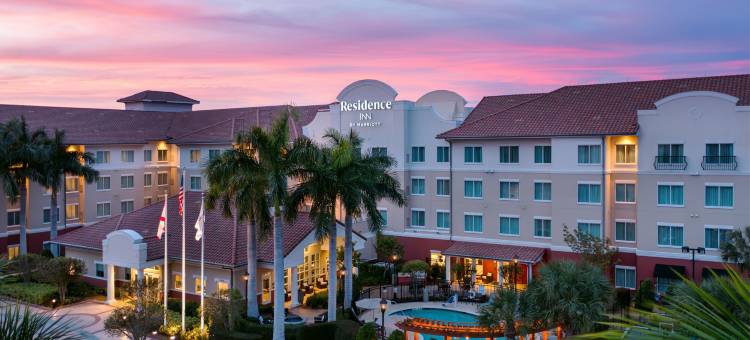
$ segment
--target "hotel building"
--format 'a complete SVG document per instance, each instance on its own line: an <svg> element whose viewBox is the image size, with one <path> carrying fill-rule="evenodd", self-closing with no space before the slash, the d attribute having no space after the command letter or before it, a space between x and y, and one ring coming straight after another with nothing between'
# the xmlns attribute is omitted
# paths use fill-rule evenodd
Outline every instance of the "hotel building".
<svg viewBox="0 0 750 340"><path fill-rule="evenodd" d="M293 137L305 135L319 142L327 129L355 130L364 138L367 151L390 154L398 163L392 170L401 182L408 202L403 208L384 202L378 207L387 221L384 233L398 237L407 250L404 257L426 259L445 265L448 279L457 280L456 267L473 268L473 279L479 283L504 284L504 269L517 259L523 278L517 283L526 285L541 262L575 256L563 241L563 226L611 239L621 252L613 274L617 287L636 288L641 279L654 278L661 290L673 279L672 269L693 276L690 255L681 252L683 246L707 248L706 254L696 255L697 279L705 268L722 268L719 249L728 230L750 225L750 140L750 75L737 75L562 87L549 93L488 96L471 109L459 94L444 90L431 91L415 101L398 99L395 89L377 80L360 80L349 85L329 104L299 107L300 118L291 122ZM164 192L172 197L179 185L179 172L187 172L188 204L187 224L191 229L197 215L198 195L207 185L203 171L208 159L231 147L235 132L254 126L268 126L283 106L274 106L192 111L195 100L169 92L146 91L120 100L126 110L0 105L0 121L23 115L32 127L64 128L72 147L94 153L100 177L92 184L68 177L60 203L63 229L58 241L67 255L86 260L89 281L113 287L118 280L162 275L163 249L154 236ZM213 212L207 223L207 256L213 259L204 284L209 291L231 287L242 288L246 263L245 228ZM295 293L292 283L323 287L318 279L325 274L326 245L314 239L314 227L304 215L287 232L290 242L285 248L288 289ZM49 235L49 197L43 188L29 184L29 250L38 251ZM193 294L201 289L197 276L198 242L189 242L190 275L177 275L179 239L170 233L170 286ZM18 252L18 205L0 202L8 217L0 222L2 249L12 255ZM256 278L263 303L271 288L270 253L259 257L261 270ZM365 259L375 257L366 221L357 221L357 247Z"/></svg>

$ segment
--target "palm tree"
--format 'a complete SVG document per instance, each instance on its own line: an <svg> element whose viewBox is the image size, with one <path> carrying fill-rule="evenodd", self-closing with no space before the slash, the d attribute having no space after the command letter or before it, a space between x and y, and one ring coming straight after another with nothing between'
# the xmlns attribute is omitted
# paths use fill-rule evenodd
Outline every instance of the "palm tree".
<svg viewBox="0 0 750 340"><path fill-rule="evenodd" d="M83 152L68 148L65 142L65 132L61 130L55 130L53 136L45 144L42 158L44 162L45 166L42 170L42 176L39 182L51 191L50 200L50 215L51 221L50 236L50 240L53 241L57 239L57 224L59 216L58 209L58 192L64 180L66 174L83 177L87 183L92 183L98 175L98 171L89 166L93 161L93 155L88 152ZM51 250L54 256L59 256L58 246L53 244Z"/></svg>
<svg viewBox="0 0 750 340"><path fill-rule="evenodd" d="M86 339L80 332L81 327L78 322L64 315L56 316L51 311L36 313L30 310L29 306L24 306L23 311L17 303L15 306L10 305L4 306L4 311L0 312L0 338L12 340L24 340L28 339L53 340L59 339L64 340L69 340Z"/></svg>
<svg viewBox="0 0 750 340"><path fill-rule="evenodd" d="M264 234L271 229L271 220L266 193L268 186L268 179L265 175L256 157L256 150L250 145L248 133L241 133L236 137L234 148L209 161L206 170L209 187L206 197L208 209L212 209L216 206L221 207L224 215L230 217L236 212L235 218L240 222L249 223L246 233L247 241L247 264L248 282L246 295L247 299L247 317L258 318L259 314L257 295L257 246L258 232Z"/></svg>
<svg viewBox="0 0 750 340"><path fill-rule="evenodd" d="M19 235L20 241L20 254L27 254L27 222L26 218L27 204L27 186L30 181L38 182L43 178L41 169L45 166L42 162L42 147L47 139L44 129L40 128L30 131L25 119L21 117L12 119L5 124L0 132L0 138L4 155L2 163L3 168L1 173L5 192L10 198L11 203L20 202L20 231Z"/></svg>
<svg viewBox="0 0 750 340"><path fill-rule="evenodd" d="M750 268L750 226L746 226L743 234L743 230L732 230L727 236L727 242L721 247L722 253L722 259L726 262L732 262L736 264L741 273L743 273Z"/></svg>
<svg viewBox="0 0 750 340"><path fill-rule="evenodd" d="M377 209L377 204L380 199L387 199L399 206L403 206L405 202L398 180L391 174L390 169L396 162L391 156L383 155L361 154L363 139L352 129L348 134L344 135L333 129L329 129L324 137L331 143L332 153L332 166L337 180L341 182L337 187L341 190L336 194L345 212L345 228L344 251L345 279L344 309L351 309L353 290L353 265L352 261L353 247L352 233L354 217L368 216L369 222L370 231L377 232L382 228L384 220Z"/></svg>
<svg viewBox="0 0 750 340"><path fill-rule="evenodd" d="M490 299L489 303L481 308L478 321L481 326L488 328L494 332L499 330L503 332L503 336L509 339L513 339L517 332L516 328L517 324L522 324L523 319L526 315L526 293L522 292L518 293L510 289L500 289Z"/></svg>

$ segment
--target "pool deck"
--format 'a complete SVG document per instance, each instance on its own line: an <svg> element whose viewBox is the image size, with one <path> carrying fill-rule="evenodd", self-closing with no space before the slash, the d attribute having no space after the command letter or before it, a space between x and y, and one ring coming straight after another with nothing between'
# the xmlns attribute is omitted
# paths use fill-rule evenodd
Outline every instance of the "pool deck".
<svg viewBox="0 0 750 340"><path fill-rule="evenodd" d="M408 303L389 304L385 317L385 324L386 334L390 334L393 330L399 329L395 325L395 323L406 318L406 316L398 315L393 315L393 313L404 310L419 308L432 308L441 309L464 312L478 316L480 304L476 303L459 302L455 304L447 304L443 306L444 302L408 302ZM381 323L381 313L379 309L363 312L359 319L365 322L376 322L379 326Z"/></svg>

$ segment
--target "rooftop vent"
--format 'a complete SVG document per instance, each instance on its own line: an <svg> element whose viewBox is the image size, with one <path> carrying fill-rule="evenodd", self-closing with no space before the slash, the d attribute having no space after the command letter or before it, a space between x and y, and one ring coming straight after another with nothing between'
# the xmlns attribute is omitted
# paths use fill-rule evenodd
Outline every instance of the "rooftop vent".
<svg viewBox="0 0 750 340"><path fill-rule="evenodd" d="M147 90L116 100L125 104L125 110L150 111L175 112L192 111L192 106L200 102L173 92Z"/></svg>

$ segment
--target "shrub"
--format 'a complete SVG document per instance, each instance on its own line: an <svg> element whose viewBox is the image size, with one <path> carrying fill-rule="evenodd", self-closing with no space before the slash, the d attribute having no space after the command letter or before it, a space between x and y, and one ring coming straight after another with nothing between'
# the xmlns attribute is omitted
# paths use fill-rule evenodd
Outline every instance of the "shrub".
<svg viewBox="0 0 750 340"><path fill-rule="evenodd" d="M394 330L388 337L387 339L390 340L403 340L405 336L403 332L399 330Z"/></svg>
<svg viewBox="0 0 750 340"><path fill-rule="evenodd" d="M193 301L186 301L186 316L196 317L200 318L200 303ZM181 299L168 299L168 309L176 312L181 313Z"/></svg>
<svg viewBox="0 0 750 340"><path fill-rule="evenodd" d="M319 324L309 325L300 329L297 338L299 340L311 340L330 339L334 339L336 335L337 325L334 321L329 323L323 323Z"/></svg>
<svg viewBox="0 0 750 340"><path fill-rule="evenodd" d="M655 288L652 281L648 279L641 282L640 286L635 295L635 308L647 311L651 311L655 303L654 297L655 293Z"/></svg>
<svg viewBox="0 0 750 340"><path fill-rule="evenodd" d="M9 262L7 268L8 272L12 274L17 274L21 276L25 282L29 282L39 274L41 266L45 264L49 259L37 254L30 253L25 255L19 255Z"/></svg>
<svg viewBox="0 0 750 340"><path fill-rule="evenodd" d="M359 329L356 336L356 340L377 340L377 334L376 327L374 323L366 323L366 324L359 328Z"/></svg>
<svg viewBox="0 0 750 340"><path fill-rule="evenodd" d="M73 299L77 300L93 296L97 294L98 288L84 281L75 281L68 284L67 294L69 299Z"/></svg>
<svg viewBox="0 0 750 340"><path fill-rule="evenodd" d="M32 304L43 305L51 305L51 300L57 297L57 287L46 283L25 283L19 282L17 283L0 283L0 295L3 295Z"/></svg>
<svg viewBox="0 0 750 340"><path fill-rule="evenodd" d="M310 296L306 299L305 304L307 307L314 308L323 308L327 307L328 292L319 292Z"/></svg>
<svg viewBox="0 0 750 340"><path fill-rule="evenodd" d="M355 338L360 326L358 322L350 320L338 320L335 322L337 326L335 340L351 340Z"/></svg>
<svg viewBox="0 0 750 340"><path fill-rule="evenodd" d="M167 315L167 326L162 325L159 330L162 333L170 336L179 334L181 330L181 313L170 310L168 310ZM200 326L199 322L200 322L199 318L188 316L186 312L185 325L185 329L190 330Z"/></svg>

